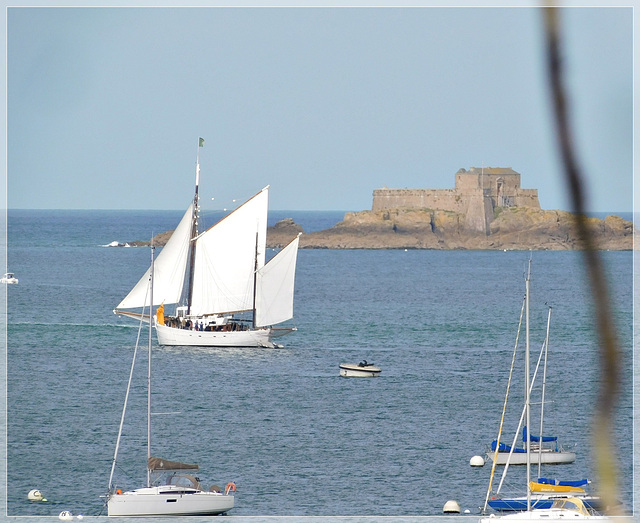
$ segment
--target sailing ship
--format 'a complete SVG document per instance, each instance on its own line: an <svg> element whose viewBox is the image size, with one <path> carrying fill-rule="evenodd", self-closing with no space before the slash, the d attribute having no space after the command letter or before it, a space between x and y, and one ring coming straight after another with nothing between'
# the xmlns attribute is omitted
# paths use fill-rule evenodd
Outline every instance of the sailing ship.
<svg viewBox="0 0 640 523"><path fill-rule="evenodd" d="M147 395L147 483L145 487L127 491L123 491L115 486L113 481L127 405L138 348L136 343L130 374L109 480L108 492L106 502L108 516L134 517L151 516L216 515L225 513L234 507L234 497L230 492L236 490L233 482L228 483L223 494L218 486L212 486L206 491L199 479L188 472L194 472L199 469L198 465L167 460L153 456L151 452L151 420L152 332L152 322L149 320ZM147 303L153 303L153 294L154 264L152 247L151 261ZM148 320L152 315L152 307L149 306Z"/></svg>
<svg viewBox="0 0 640 523"><path fill-rule="evenodd" d="M269 186L265 188L207 230L200 232L199 197L200 163L197 154L195 196L177 227L156 259L156 291L153 305L159 308L154 320L159 345L230 347L276 347L273 339L295 331L296 327L273 327L293 318L293 300L299 235L266 263L266 239ZM129 310L142 308L149 269L113 312L117 314L138 317L139 313ZM164 307L176 306L171 314ZM203 147L204 141L200 138L198 147Z"/></svg>
<svg viewBox="0 0 640 523"><path fill-rule="evenodd" d="M500 484L494 497L490 500L493 479L500 446L500 437L504 415L504 410L493 457L493 465L483 511L484 514L489 506L497 510L514 511L498 517L493 514L481 519L481 523L489 523L496 519L519 520L543 519L549 521L572 519L605 519L604 517L593 514L587 505L591 500L577 483L562 485L551 485L552 481L540 478L540 474L544 453L539 450L534 452L532 436L524 430L524 460L526 467L526 496L507 500L496 499L500 491L513 455L513 445L508 454ZM543 353L545 357L544 362L543 393L540 428L542 435L544 406L544 385L546 381L546 368L551 312L551 306L548 312L546 336L532 380L530 374L529 311L531 264L531 259L525 281L526 287L520 322L525 313L525 396L524 407L520 420L520 424L526 419L526 427L530 426L531 396L532 385L535 380ZM535 458L538 463L538 482L531 481L531 465ZM512 373L519 335L516 340L511 369ZM510 375L504 407L506 409L511 379ZM541 437L537 443L543 442Z"/></svg>

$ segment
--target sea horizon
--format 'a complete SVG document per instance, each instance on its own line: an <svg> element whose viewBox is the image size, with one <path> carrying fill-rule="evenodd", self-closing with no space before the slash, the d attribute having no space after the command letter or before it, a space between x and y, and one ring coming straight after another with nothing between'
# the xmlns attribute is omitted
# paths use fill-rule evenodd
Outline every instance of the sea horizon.
<svg viewBox="0 0 640 523"><path fill-rule="evenodd" d="M30 212L34 211L39 212L151 212L184 212L184 209L104 209L70 208L6 208L4 212ZM613 215L618 216L629 221L633 221L636 215L640 218L640 211L588 211L585 213L588 217L601 218ZM287 212L300 213L344 213L370 211L372 209L350 210L333 209L319 210L297 209L269 209L269 213L283 213ZM215 213L228 213L234 209L206 209L202 211L206 214ZM560 209L541 209L548 211L556 211L573 212Z"/></svg>

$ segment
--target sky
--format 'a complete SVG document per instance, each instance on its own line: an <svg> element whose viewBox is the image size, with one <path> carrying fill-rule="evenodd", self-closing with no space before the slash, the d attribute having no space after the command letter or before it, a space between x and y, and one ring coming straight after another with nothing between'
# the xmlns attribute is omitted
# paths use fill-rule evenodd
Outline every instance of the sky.
<svg viewBox="0 0 640 523"><path fill-rule="evenodd" d="M66 8L38 1L6 10L6 205L10 208L59 209L185 209L193 197L197 153L201 164L200 194L203 209L231 208L269 184L271 210L370 210L374 188L454 188L454 174L462 167L511 167L522 175L521 187L537 189L542 209L570 209L551 116L544 55L543 19L535 3L490 8L468 1L466 6L436 7L427 3L324 7L283 6L225 7L194 1L192 7L146 2L137 7L118 7L115 2ZM631 212L634 198L633 111L633 10L628 7L568 7L561 10L563 56L572 122L579 163L587 182L587 209L593 212Z"/></svg>

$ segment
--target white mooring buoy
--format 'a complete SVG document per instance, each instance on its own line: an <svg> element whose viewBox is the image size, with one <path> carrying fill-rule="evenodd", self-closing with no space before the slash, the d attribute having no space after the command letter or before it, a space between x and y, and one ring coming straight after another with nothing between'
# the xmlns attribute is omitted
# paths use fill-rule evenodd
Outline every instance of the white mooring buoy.
<svg viewBox="0 0 640 523"><path fill-rule="evenodd" d="M460 513L460 507L458 502L454 500L450 500L445 503L445 504L443 508L443 512L446 513Z"/></svg>
<svg viewBox="0 0 640 523"><path fill-rule="evenodd" d="M33 489L29 491L28 496L28 500L33 501L41 501L43 498L42 493L37 489Z"/></svg>
<svg viewBox="0 0 640 523"><path fill-rule="evenodd" d="M59 515L59 519L62 521L72 521L73 519L73 514L69 511L62 511Z"/></svg>
<svg viewBox="0 0 640 523"><path fill-rule="evenodd" d="M477 456L473 456L470 460L470 466L475 467L480 467L484 466L485 462L482 456L476 455Z"/></svg>

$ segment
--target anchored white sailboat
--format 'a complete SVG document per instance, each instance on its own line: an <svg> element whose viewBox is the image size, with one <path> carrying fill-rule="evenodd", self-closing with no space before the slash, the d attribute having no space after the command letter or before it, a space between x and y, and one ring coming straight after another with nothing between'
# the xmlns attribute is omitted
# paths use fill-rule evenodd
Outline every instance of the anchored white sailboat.
<svg viewBox="0 0 640 523"><path fill-rule="evenodd" d="M185 472L198 470L198 465L166 460L151 455L151 420L152 326L149 321L147 395L147 483L145 487L133 490L124 491L113 484L114 473L118 454L127 405L138 348L137 343L133 359L111 470L106 504L108 516L134 517L151 516L215 515L224 513L234 507L234 496L228 493L235 490L235 484L229 482L223 494L218 487L213 486L208 490L204 489L198 478ZM154 267L152 246L152 257L148 284L147 303L153 303ZM152 314L148 313L147 318Z"/></svg>
<svg viewBox="0 0 640 523"><path fill-rule="evenodd" d="M543 428L546 384L547 364L550 325L552 308L549 306L545 340L540 352L532 383L537 375L541 361L544 355L540 418L540 437L528 433L529 421L528 417L522 430L522 447L516 447L516 441L525 416L529 414L531 388L528 383L525 393L525 403L513 443L509 445L500 442L500 436L492 442L491 448L486 457L498 465L526 465L530 462L538 463L538 476L540 476L540 465L545 464L566 464L574 462L576 458L575 452L559 447L557 436L543 436ZM529 349L529 320L528 316L529 282L527 278L527 292L523 306L523 312L526 306L526 364L528 367ZM512 373L518 341L516 341L512 363ZM510 379L505 400L505 409L509 393ZM527 374L527 384L530 377Z"/></svg>
<svg viewBox="0 0 640 523"><path fill-rule="evenodd" d="M160 308L154 320L159 345L170 345L236 347L274 347L273 339L295 331L295 327L273 327L293 317L293 299L299 235L265 264L268 199L268 186L205 232L198 232L199 216L198 193L200 172L199 155L196 166L196 184L194 200L158 257L156 263L156 287L153 305ZM114 310L118 315L140 316L130 310L142 307L149 270ZM175 304L175 311L168 313L164 308ZM200 138L199 147L205 142Z"/></svg>

